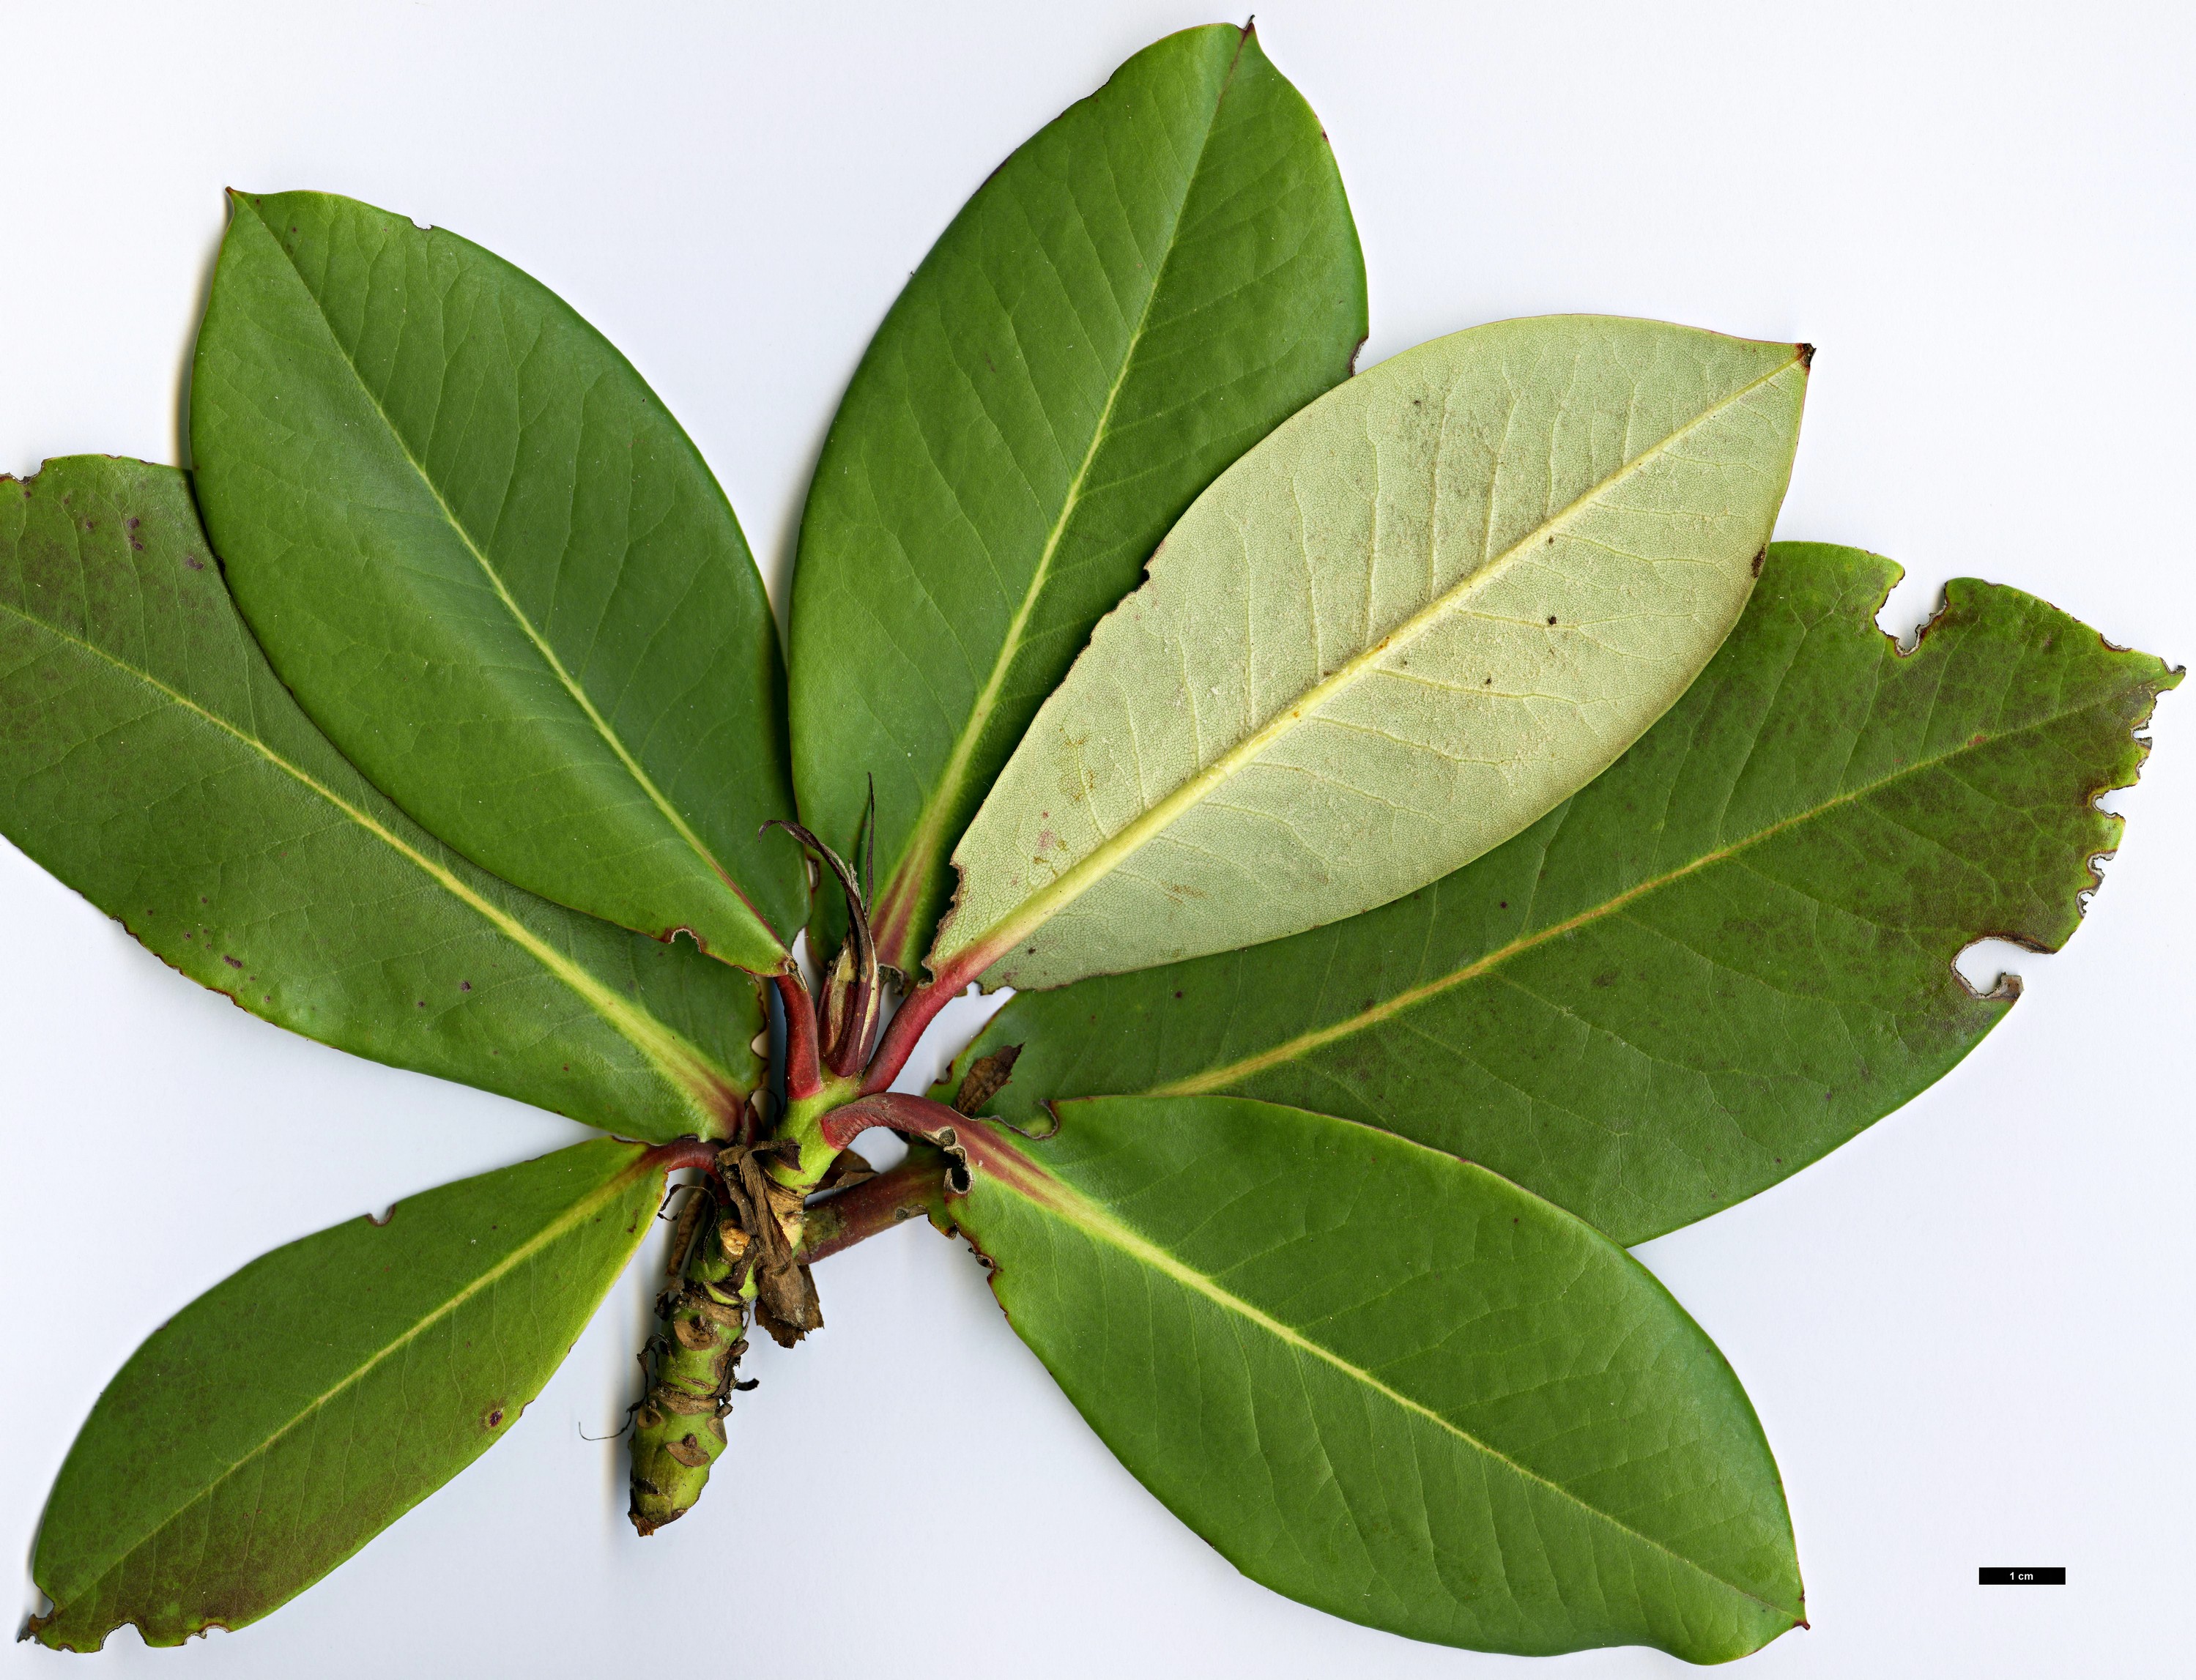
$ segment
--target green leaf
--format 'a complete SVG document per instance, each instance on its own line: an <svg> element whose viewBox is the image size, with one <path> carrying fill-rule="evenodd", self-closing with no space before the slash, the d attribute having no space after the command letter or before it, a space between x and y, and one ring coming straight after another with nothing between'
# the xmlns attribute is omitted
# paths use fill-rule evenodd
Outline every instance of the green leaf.
<svg viewBox="0 0 2196 1680"><path fill-rule="evenodd" d="M1257 949L1014 999L960 1059L946 1094L980 1057L1023 1047L993 1111L1026 1126L1041 1123L1042 1099L1093 1093L1225 1091L1320 1107L1478 1160L1633 1244L1705 1215L1780 1181L1905 1102L1966 1054L2014 1003L2017 984L1978 997L1952 967L1964 945L1991 935L2055 951L2078 927L2095 856L2116 846L2121 819L2095 809L2096 794L2134 781L2146 749L2131 735L2178 676L2016 590L1961 580L1914 653L1902 657L1873 620L1899 569L1851 548L1777 544L1742 622L1690 692L1614 768L1510 843L1417 894L1367 915Z"/></svg>
<svg viewBox="0 0 2196 1680"><path fill-rule="evenodd" d="M1367 328L1363 263L1338 170L1316 118L1247 31L1220 25L1174 34L1142 51L1014 153L964 206L907 284L857 370L821 455L803 520L792 608L795 768L804 821L849 857L875 775L880 959L913 974L953 887L948 854L1032 715L1084 646L1092 624L1130 590L1164 530L1217 471L1302 405L1344 378ZM820 948L836 946L836 895L820 895L833 918Z"/></svg>
<svg viewBox="0 0 2196 1680"><path fill-rule="evenodd" d="M1042 987L1251 944L1345 917L1410 892L1518 832L1604 768L1685 690L1743 608L1781 500L1796 442L1810 351L1644 321L1560 316L1477 327L1396 355L1297 413L1213 483L1167 536L1143 586L1099 625L1084 655L1040 712L955 852L961 892L929 962L942 982Z"/></svg>
<svg viewBox="0 0 2196 1680"><path fill-rule="evenodd" d="M1349 1122L1241 1099L1090 1099L1063 1105L1057 1137L1026 1145L977 1122L962 1129L973 1187L953 1216L997 1267L993 1285L1010 1319L1109 1446L1177 1515L1251 1578L1320 1609L1417 1638L1523 1654L1642 1642L1699 1662L1742 1656L1802 1620L1802 1592L1777 1467L1743 1391L1719 1351L1645 1269L1586 1225L1481 1168Z"/></svg>
<svg viewBox="0 0 2196 1680"><path fill-rule="evenodd" d="M762 585L729 505L694 447L628 363L562 301L509 264L459 238L332 195L236 195L194 364L190 428L199 495L238 603L283 679L344 753L421 824L481 866L546 898L661 938L684 927L723 961L774 971L806 909L801 864L794 847L756 836L759 823L790 814L778 643Z"/></svg>
<svg viewBox="0 0 2196 1680"><path fill-rule="evenodd" d="M53 461L34 479L0 481L0 831L179 970L274 1024L373 1059L474 1084L644 1140L726 1134L763 1072L748 1044L763 1023L755 983L719 963L535 899L458 859L378 794L314 728L276 679L226 595L182 473L140 463L89 457Z"/></svg>
<svg viewBox="0 0 2196 1680"><path fill-rule="evenodd" d="M183 1309L142 1346L104 1391L61 1469L41 1526L32 1571L55 1608L28 1630L51 1648L95 1651L113 1628L134 1622L149 1645L173 1645L210 1627L241 1628L304 1590L500 1439L547 1381L645 1233L662 1190L663 1167L639 1146L602 1140L401 1201L381 1225L364 1217L298 1240L256 1260Z"/></svg>

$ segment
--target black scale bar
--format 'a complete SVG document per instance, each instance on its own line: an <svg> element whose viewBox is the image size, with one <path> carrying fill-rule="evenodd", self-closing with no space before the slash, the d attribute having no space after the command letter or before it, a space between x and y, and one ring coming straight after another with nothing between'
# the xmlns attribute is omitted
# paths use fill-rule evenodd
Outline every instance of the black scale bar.
<svg viewBox="0 0 2196 1680"><path fill-rule="evenodd" d="M2062 1567L1985 1567L1979 1569L1979 1584L1982 1585L2063 1585L2066 1584L2066 1570Z"/></svg>

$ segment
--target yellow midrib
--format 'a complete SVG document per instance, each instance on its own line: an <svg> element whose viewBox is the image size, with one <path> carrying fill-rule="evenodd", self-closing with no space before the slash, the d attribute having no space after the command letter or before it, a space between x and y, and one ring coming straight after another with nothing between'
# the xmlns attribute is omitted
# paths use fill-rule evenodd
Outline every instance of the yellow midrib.
<svg viewBox="0 0 2196 1680"><path fill-rule="evenodd" d="M285 258L326 329L338 361L352 373L359 390L436 506L440 517L459 540L489 583L498 599L563 688L656 811L740 905L773 945L782 944L743 892L625 745L509 592L502 578L458 517L343 345L319 297L279 239L268 228L269 235Z"/></svg>
<svg viewBox="0 0 2196 1680"><path fill-rule="evenodd" d="M1620 911L1634 902L1729 859L1791 828L1814 821L1835 809L1870 797L1906 777L1932 770L1978 747L1968 742L1915 763L1787 817L1622 892L1603 903L1515 939L1449 974L1401 992L1376 1006L1222 1068L1150 1088L1142 1094L1155 1096L1194 1095L1216 1092L1268 1069L1310 1054L1329 1043L1367 1031L1455 987L1471 982L1517 955ZM2066 710L1990 736L1989 745L2064 720L2073 713Z"/></svg>
<svg viewBox="0 0 2196 1680"><path fill-rule="evenodd" d="M1046 1194L1042 1198L1002 1185L1003 1188L1039 1211L1053 1216L1199 1295L1297 1351L1316 1359L1405 1412L1426 1421L1532 1484L1724 1589L1786 1616L1795 1613L1724 1578L1579 1497L1576 1493L1500 1451L1429 1406L1390 1387L1372 1373L1240 1297L1119 1221L1087 1198L1030 1163L1031 1171L1042 1177Z"/></svg>
<svg viewBox="0 0 2196 1680"><path fill-rule="evenodd" d="M400 836L259 739L170 686L106 650L13 605L4 609L42 632L78 649L137 681L247 748L397 853L531 955L686 1092L695 1112L705 1121L712 1118L706 1094L718 1085L732 1089L737 1083L693 1047L653 1018L630 1009L618 994L550 947L522 924L473 890L457 875L404 841Z"/></svg>
<svg viewBox="0 0 2196 1680"><path fill-rule="evenodd" d="M1341 665L1205 768L1145 810L1044 887L1020 901L980 934L940 955L942 958L966 952L986 953L984 967L1087 891L1186 812L1257 759L1298 723L1373 670L1390 654L1408 646L1475 595L1482 593L1517 561L1667 449L1802 364L1795 349L1791 358L1705 409L1524 534L1515 544L1422 608L1377 643Z"/></svg>
<svg viewBox="0 0 2196 1680"><path fill-rule="evenodd" d="M1084 455L1072 480L993 666L902 853L881 899L887 904L899 895L918 902L945 843L945 829L953 799L967 779L974 753L997 705L1060 544L1079 503L1086 479L1108 435L1112 413L1125 384L1176 247L1176 238L1222 105L1228 95L1246 35L1240 39L1201 138L1198 157L1188 168L1160 262L1122 354L1120 367L1110 387ZM895 966L911 973L919 952L906 949L896 954ZM922 931L910 923L906 938L921 938Z"/></svg>
<svg viewBox="0 0 2196 1680"><path fill-rule="evenodd" d="M629 1167L571 1205L541 1230L428 1314L356 1364L344 1377L301 1406L294 1416L98 1567L83 1590L67 1602L57 1598L50 1619L58 1618L117 1571L188 1512L209 1499L234 1477L403 1348L563 1235L624 1188L633 1174Z"/></svg>

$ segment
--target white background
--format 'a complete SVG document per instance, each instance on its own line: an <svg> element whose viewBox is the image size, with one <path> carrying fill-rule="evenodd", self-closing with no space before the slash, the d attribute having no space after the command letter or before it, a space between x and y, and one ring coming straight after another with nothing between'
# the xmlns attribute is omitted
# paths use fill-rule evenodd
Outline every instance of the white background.
<svg viewBox="0 0 2196 1680"><path fill-rule="evenodd" d="M2119 640L2183 660L2196 651L2190 528L2196 36L2185 5L1266 4L1260 33L1332 135L1363 235L1374 325L1365 361L1476 321L1563 309L1645 315L1821 346L1783 534L1870 546L1910 568L1884 621L1908 631L1947 576L1974 573L2041 593ZM781 597L799 502L824 424L881 311L951 211L1010 148L1152 38L1210 17L1189 4L221 5L1 5L0 471L84 450L176 460L179 381L222 217L221 188L333 189L465 233L558 289L633 357L715 465ZM2193 1133L2187 1061L2196 711L2172 695L2109 882L2064 955L2013 955L2028 996L1971 1061L1905 1111L1782 1187L1642 1252L1730 1354L1763 1416L1790 1492L1813 1623L1749 1662L1759 1677L2188 1674ZM916 1227L829 1262L821 1278L830 1329L792 1355L762 1348L726 1464L696 1515L643 1544L626 1526L621 1449L583 1440L620 1418L649 1285L631 1277L509 1440L305 1596L254 1628L158 1654L119 1634L94 1671L262 1676L631 1672L683 1642L730 1676L1507 1676L1529 1665L1411 1644L1297 1608L1239 1578L1118 1468L1012 1336L964 1251ZM20 1608L43 1491L104 1381L162 1318L267 1247L439 1182L547 1150L580 1129L498 1098L352 1059L261 1024L170 973L84 902L0 846L0 1544ZM1552 1660L1534 1671L1575 1677L1673 1673L1671 1660L1636 1649ZM1981 1563L2065 1563L2066 1590L1979 1590ZM86 1663L8 1646L9 1675Z"/></svg>

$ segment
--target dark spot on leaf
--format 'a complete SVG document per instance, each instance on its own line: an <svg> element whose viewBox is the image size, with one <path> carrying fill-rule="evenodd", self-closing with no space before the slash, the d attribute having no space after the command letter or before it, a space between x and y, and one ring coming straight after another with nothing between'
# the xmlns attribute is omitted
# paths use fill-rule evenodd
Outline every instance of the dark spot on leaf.
<svg viewBox="0 0 2196 1680"><path fill-rule="evenodd" d="M1557 623L1557 619L1556 615L1552 615L1546 619L1547 625L1553 626Z"/></svg>
<svg viewBox="0 0 2196 1680"><path fill-rule="evenodd" d="M1183 995L1182 991L1177 990L1173 994L1174 999L1178 1000L1182 998Z"/></svg>
<svg viewBox="0 0 2196 1680"><path fill-rule="evenodd" d="M1506 910L1507 907L1507 901L1500 901L1498 908Z"/></svg>
<svg viewBox="0 0 2196 1680"><path fill-rule="evenodd" d="M197 571L205 570L205 562L194 553L186 552L183 563L188 569Z"/></svg>
<svg viewBox="0 0 2196 1680"><path fill-rule="evenodd" d="M233 967L241 969L244 966L241 960L231 955L224 954L222 961Z"/></svg>
<svg viewBox="0 0 2196 1680"><path fill-rule="evenodd" d="M470 992L472 989L470 981L460 981L459 990L464 992Z"/></svg>
<svg viewBox="0 0 2196 1680"><path fill-rule="evenodd" d="M487 1428L492 1429L500 1427L505 1420L505 1408L498 1405L487 1413L484 1422Z"/></svg>
<svg viewBox="0 0 2196 1680"><path fill-rule="evenodd" d="M1757 552L1751 563L1751 574L1758 578L1760 574L1765 558L1765 547Z"/></svg>
<svg viewBox="0 0 2196 1680"><path fill-rule="evenodd" d="M416 1007L423 1009L428 1007L425 1000L421 1000L417 1002Z"/></svg>

